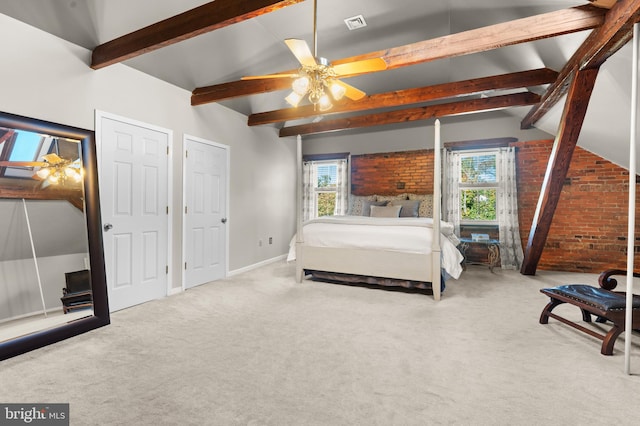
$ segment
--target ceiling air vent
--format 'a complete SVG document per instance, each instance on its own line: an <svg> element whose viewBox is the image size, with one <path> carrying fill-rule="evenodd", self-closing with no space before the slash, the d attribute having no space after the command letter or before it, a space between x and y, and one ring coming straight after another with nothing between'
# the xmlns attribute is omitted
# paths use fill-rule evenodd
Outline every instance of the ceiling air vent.
<svg viewBox="0 0 640 426"><path fill-rule="evenodd" d="M362 15L358 15L345 19L344 21L349 30L353 30L365 27L367 25L365 20L363 16Z"/></svg>

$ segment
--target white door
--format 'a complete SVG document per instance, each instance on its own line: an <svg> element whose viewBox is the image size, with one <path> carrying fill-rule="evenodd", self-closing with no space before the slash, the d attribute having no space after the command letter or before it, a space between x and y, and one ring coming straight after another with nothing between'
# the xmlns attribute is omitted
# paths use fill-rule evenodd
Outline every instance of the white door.
<svg viewBox="0 0 640 426"><path fill-rule="evenodd" d="M148 127L142 124L101 116L99 128L100 162L100 191L106 271L110 310L115 311L167 295L168 245L168 143L171 132Z"/></svg>
<svg viewBox="0 0 640 426"><path fill-rule="evenodd" d="M226 228L228 152L227 147L185 135L184 144L184 190L185 198L184 219L184 252L185 260L184 287L188 288L225 277L226 273L226 261L227 235Z"/></svg>

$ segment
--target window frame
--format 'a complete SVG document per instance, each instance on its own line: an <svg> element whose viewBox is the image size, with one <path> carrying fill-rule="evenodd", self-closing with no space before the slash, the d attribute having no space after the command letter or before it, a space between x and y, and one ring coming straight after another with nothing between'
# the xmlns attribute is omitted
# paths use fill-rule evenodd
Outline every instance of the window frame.
<svg viewBox="0 0 640 426"><path fill-rule="evenodd" d="M336 180L337 178L337 161L340 159L335 159L319 160L312 161L312 167L314 167L314 186L313 190L314 198L314 213L315 217L322 217L319 215L318 208L319 194L324 193L334 193L334 204L335 206L335 196L337 196L337 182L332 186L322 187L318 186L318 181L320 176L318 172L318 166L327 165L331 165L335 166L336 170Z"/></svg>
<svg viewBox="0 0 640 426"><path fill-rule="evenodd" d="M461 225L480 225L499 226L499 222L497 213L498 209L498 193L500 186L501 177L497 162L498 163L499 148L489 148L491 149L470 150L466 150L459 152L459 156L460 164L462 165L463 158L470 157L477 157L485 155L494 155L496 165L495 178L495 182L491 183L488 182L474 183L461 182L462 166L461 165L458 173L459 220ZM493 220L462 219L462 199L463 201L462 192L466 190L496 190L496 204L495 208L496 212L496 218Z"/></svg>

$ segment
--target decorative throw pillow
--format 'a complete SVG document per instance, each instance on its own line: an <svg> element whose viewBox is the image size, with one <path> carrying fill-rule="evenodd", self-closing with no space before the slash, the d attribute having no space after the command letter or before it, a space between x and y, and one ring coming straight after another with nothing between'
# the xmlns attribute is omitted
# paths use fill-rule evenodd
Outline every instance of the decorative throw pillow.
<svg viewBox="0 0 640 426"><path fill-rule="evenodd" d="M371 211L370 207L373 206L386 206L388 202L384 201L370 201L364 200L362 203L362 216L370 216Z"/></svg>
<svg viewBox="0 0 640 426"><path fill-rule="evenodd" d="M361 216L363 209L362 209L364 201L376 201L376 195L364 196L358 196L351 194L349 198L349 206L347 214L350 215Z"/></svg>
<svg viewBox="0 0 640 426"><path fill-rule="evenodd" d="M425 195L410 194L409 197L410 200L420 200L420 204L418 212L418 217L433 217L433 194L423 194Z"/></svg>
<svg viewBox="0 0 640 426"><path fill-rule="evenodd" d="M399 217L400 211L403 206L371 206L371 217Z"/></svg>
<svg viewBox="0 0 640 426"><path fill-rule="evenodd" d="M376 198L377 201L385 201L402 200L406 200L407 194L400 194L396 195L377 195Z"/></svg>
<svg viewBox="0 0 640 426"><path fill-rule="evenodd" d="M419 207L422 201L416 200L394 200L389 202L388 206L402 206L399 217L419 217Z"/></svg>

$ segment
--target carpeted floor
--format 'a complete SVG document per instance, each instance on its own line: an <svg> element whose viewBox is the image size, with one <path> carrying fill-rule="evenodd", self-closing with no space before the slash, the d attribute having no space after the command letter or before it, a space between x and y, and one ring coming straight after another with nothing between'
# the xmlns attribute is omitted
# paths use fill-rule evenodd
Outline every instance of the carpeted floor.
<svg viewBox="0 0 640 426"><path fill-rule="evenodd" d="M538 324L538 317L547 300L538 288L573 282L596 284L596 276L542 271L532 278L511 270L491 273L485 267L471 266L458 281L450 281L440 303L430 296L312 282L294 283L294 265L278 262L262 268L112 314L112 325L0 363L0 403L69 402L72 425L539 425L637 424L640 376L623 374L623 338L617 342L614 357L600 356L600 342L553 320L546 326ZM640 372L640 341L633 341L632 371ZM568 306L562 311L578 321L579 309Z"/></svg>

